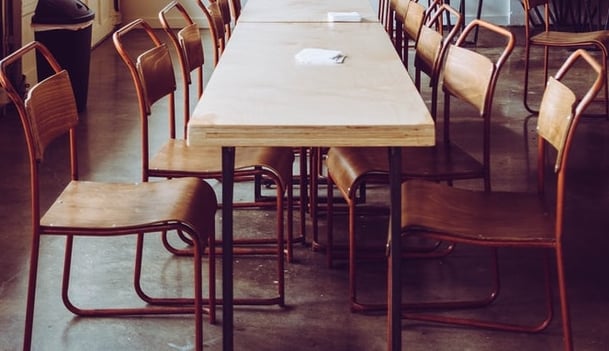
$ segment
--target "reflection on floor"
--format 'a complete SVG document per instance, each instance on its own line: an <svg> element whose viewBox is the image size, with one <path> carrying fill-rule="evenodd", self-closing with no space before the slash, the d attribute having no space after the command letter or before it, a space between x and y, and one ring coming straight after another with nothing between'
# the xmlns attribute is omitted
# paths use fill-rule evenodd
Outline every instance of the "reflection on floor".
<svg viewBox="0 0 609 351"><path fill-rule="evenodd" d="M240 350L386 350L386 316L354 314L348 310L346 263L340 262L327 269L324 254L297 243L294 263L286 265L287 307L237 307L235 314L235 349ZM609 238L606 234L609 218L605 213L609 205L609 123L604 117L584 120L579 130L569 171L569 182L566 253L574 339L577 350L609 350L609 336L605 327L609 321ZM43 238L34 333L34 348L40 350L190 350L193 342L192 318L188 316L115 318L77 318L63 307L60 295L60 270L64 243L62 238ZM139 181L140 142L135 95L127 73L109 40L93 50L88 107L80 118L81 178L108 181ZM4 179L0 184L0 210L3 215L3 228L0 233L0 350L16 350L21 348L29 247L29 187L23 137L17 119L9 112L0 121L0 161ZM522 106L522 49L521 45L513 54L500 79L494 104L492 152L492 181L494 190L534 191L535 118L530 118ZM114 240L77 240L76 250L84 253L75 258L73 298L85 306L135 302L130 286L134 240L118 238ZM404 299L453 297L484 293L488 278L487 251L459 246L453 254L442 260L406 261ZM403 326L404 347L408 350L556 350L561 348L561 332L558 318L543 332L536 335L499 332L433 325L404 321ZM499 253L504 275L503 294L492 308L463 312L469 315L513 318L533 322L542 308L542 281L536 255L503 250ZM170 256L162 247L159 240L147 240L145 288L158 293L189 293L189 260ZM273 260L262 257L237 257L235 264L236 296L263 296L274 285ZM363 299L385 299L385 263L381 260L360 263ZM258 233L273 229L273 211L240 210L235 215L236 233ZM476 117L467 117L467 109L457 109L455 140L475 150ZM384 238L387 217L377 216L359 219L361 231L370 238ZM205 344L208 350L221 350L221 312L218 325L205 324ZM64 146L58 145L52 148L43 167L45 172L53 172L59 159L52 152ZM337 213L335 222L337 238L344 241L346 217ZM153 119L154 141L160 143L165 121ZM370 201L382 201L383 189L370 188ZM237 196L249 197L252 193L249 185L240 185L236 190ZM480 38L479 47L492 53L492 44ZM56 194L46 193L42 203L47 205ZM477 188L482 184L466 182L456 185ZM57 173L57 190L66 175ZM322 216L320 222L323 241L326 221ZM558 51L554 57L565 57L566 52ZM427 99L429 89L423 89Z"/></svg>

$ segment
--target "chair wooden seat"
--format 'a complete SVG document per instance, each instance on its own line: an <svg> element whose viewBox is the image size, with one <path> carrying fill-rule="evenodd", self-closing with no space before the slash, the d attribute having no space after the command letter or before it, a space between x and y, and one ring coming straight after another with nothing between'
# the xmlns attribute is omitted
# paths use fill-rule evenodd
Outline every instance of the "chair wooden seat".
<svg viewBox="0 0 609 351"><path fill-rule="evenodd" d="M144 224L161 228L173 223L187 223L197 232L213 235L208 228L214 228L214 216L201 216L200 209L215 204L216 199L212 189L198 179L190 177L158 182L126 183L103 183L88 181L71 181L41 219L41 230L46 233L73 234L85 235L89 232L111 235L122 233L131 233Z"/></svg>
<svg viewBox="0 0 609 351"><path fill-rule="evenodd" d="M600 31L580 32L570 32L552 31L542 32L532 36L530 39L531 44L536 45L547 45L561 47L579 47L588 45L603 46L609 49L609 31L605 30L598 30Z"/></svg>
<svg viewBox="0 0 609 351"><path fill-rule="evenodd" d="M469 179L479 174L483 173L484 167L476 158L455 144L447 144L439 142L432 148L402 148L402 176L404 180L414 178L421 178L434 181L442 181L448 179ZM336 187L345 195L353 198L361 182L387 184L389 177L389 164L386 148L367 148L335 147L330 149L328 159L328 167L332 169L332 179Z"/></svg>
<svg viewBox="0 0 609 351"><path fill-rule="evenodd" d="M530 84L530 72L534 67L531 62L531 47L538 47L543 48L543 82L547 82L548 77L550 48L568 48L575 49L580 48L597 50L601 58L600 61L606 71L609 57L609 30L602 30L577 32L562 30L554 12L557 5L550 0L520 0L524 10L525 47L523 103L526 110L532 113L537 113L539 108L532 106L528 96L533 94ZM609 81L607 77L604 82L605 87L602 99L604 106L604 113L599 115L606 117L609 113Z"/></svg>
<svg viewBox="0 0 609 351"><path fill-rule="evenodd" d="M187 145L187 141L183 139L169 139L162 147L150 160L149 174L161 177L171 177L182 173L188 176L195 174L202 178L215 178L220 179L222 175L221 147L204 147ZM290 184L285 184L285 180L290 178L292 170L291 163L293 159L293 154L291 148L243 147L237 147L235 154L235 170L243 171L249 169L254 173L261 173L256 167L261 167L276 175L277 181L281 182L282 187L286 189ZM242 171L238 172L237 176L243 175Z"/></svg>
<svg viewBox="0 0 609 351"><path fill-rule="evenodd" d="M416 236L417 228L425 231L427 235L443 240L456 240L465 242L480 241L508 246L512 242L520 245L525 242L532 246L552 247L556 244L554 208L546 205L537 193L485 192L450 187L443 184L419 180L411 180L404 183L402 187L402 227L407 228Z"/></svg>

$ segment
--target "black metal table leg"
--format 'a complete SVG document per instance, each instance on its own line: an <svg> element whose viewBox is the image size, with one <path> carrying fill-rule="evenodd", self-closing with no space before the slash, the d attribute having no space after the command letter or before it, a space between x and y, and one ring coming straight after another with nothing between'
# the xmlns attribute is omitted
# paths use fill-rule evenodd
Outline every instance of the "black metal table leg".
<svg viewBox="0 0 609 351"><path fill-rule="evenodd" d="M393 351L401 351L401 345L401 257L400 253L401 243L400 229L401 225L401 147L390 147L389 150L391 202L390 231L388 245L389 274L388 279L388 339L389 341L388 350Z"/></svg>
<svg viewBox="0 0 609 351"><path fill-rule="evenodd" d="M233 250L233 206L235 147L222 147L222 249L222 256L223 262L222 277L223 317L222 322L223 340L223 351L233 351L233 345Z"/></svg>

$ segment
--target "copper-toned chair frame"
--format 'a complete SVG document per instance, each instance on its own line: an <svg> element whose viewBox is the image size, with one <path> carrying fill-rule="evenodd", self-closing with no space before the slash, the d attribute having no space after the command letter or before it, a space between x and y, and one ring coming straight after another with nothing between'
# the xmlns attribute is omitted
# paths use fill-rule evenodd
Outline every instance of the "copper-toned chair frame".
<svg viewBox="0 0 609 351"><path fill-rule="evenodd" d="M191 73L196 71L197 79L197 96L201 99L203 92L203 47L190 50L200 50L200 54L192 54L184 46L188 38L178 38L167 17L168 13L174 11L179 12L187 24L180 32L179 35L190 26L196 26L187 11L179 1L173 0L159 11L159 19L164 30L170 39L177 53L183 76L184 104L184 124L185 128L184 135L186 135L186 129L190 114L190 93ZM277 195L273 198L276 208L283 207L283 203L278 201L276 197L281 197L284 192L284 188L281 184L276 173L262 167L256 167L252 175L250 171L236 170L237 181L241 180L250 181L253 175L254 181L262 178L277 187ZM274 254L267 248L256 248L252 246L273 244L276 240L266 239L246 240L238 239L233 242L238 245L245 245L250 247L239 247L235 250L235 254ZM289 199L294 197L288 194L288 234L285 252L288 262L293 262L293 242L297 240L293 237L291 208ZM257 198L258 184L254 184L255 196L254 202L243 202L233 205L237 207L271 207L274 203L264 198ZM188 250L175 249L164 235L164 243L169 250L178 255L188 255ZM212 174L206 173L205 178L221 179L221 170ZM301 204L301 230L304 234L304 206ZM155 176L160 172L156 171L148 173ZM220 246L222 241L216 241L216 246ZM291 186L288 185L288 192L292 191Z"/></svg>
<svg viewBox="0 0 609 351"><path fill-rule="evenodd" d="M568 161L568 153L576 131L576 127L585 110L604 86L607 72L604 65L596 60L585 49L578 49L569 56L547 86L546 91L560 85L560 90L568 90L573 96L573 100L551 97L562 101L549 101L546 107L547 111L541 111L544 115L539 117L539 123L560 123L559 127L545 126L539 129L537 159L537 175L538 193L531 196L539 195L542 200L545 192L547 149L551 145L556 151L556 161L553 169L556 174L556 190L554 228L554 236L548 239L534 238L534 240L523 240L516 236L512 238L493 238L484 233L468 236L437 231L414 224L402 228L403 235L425 236L438 240L447 240L465 244L490 247L496 251L499 248L515 248L546 249L544 259L546 310L544 319L534 325L526 325L441 315L422 313L410 310L402 313L402 318L437 323L476 327L486 329L532 333L541 332L547 328L553 317L552 289L550 285L549 249L554 251L556 262L564 349L568 351L573 349L573 344L566 284L563 250L563 231L566 172ZM575 64L578 60L584 60L597 75L583 97L578 101L572 91L560 82ZM467 308L468 306L451 305L446 302L432 302L426 307L433 307L437 304L443 308L448 305L452 308ZM560 109L570 102L571 115L564 115ZM543 119L554 119L549 122L540 120Z"/></svg>
<svg viewBox="0 0 609 351"><path fill-rule="evenodd" d="M229 3L232 17L235 24L238 22L241 13L242 7L241 1L239 0L230 0Z"/></svg>
<svg viewBox="0 0 609 351"><path fill-rule="evenodd" d="M202 0L196 0L196 4L201 10L205 16L208 22L210 34L210 37L214 51L214 67L218 63L222 53L226 45L226 30L224 24L224 20L220 6L217 2L211 2L206 6Z"/></svg>
<svg viewBox="0 0 609 351"><path fill-rule="evenodd" d="M420 92L421 88L421 74L422 72L428 75L430 79L430 85L432 90L431 111L432 118L436 119L437 111L437 103L440 73L446 50L453 41L462 26L463 18L459 12L447 4L437 5L439 0L435 0L433 8L427 12L427 18L424 22L419 31L419 36L415 45L415 58L414 62L415 70L415 85ZM444 22L442 17L445 13L447 17L451 15L457 20L454 25L446 36L443 36L443 28ZM428 41L438 43L432 47L423 46Z"/></svg>
<svg viewBox="0 0 609 351"><path fill-rule="evenodd" d="M185 223L173 221L167 222L150 223L134 226L110 226L99 228L86 227L82 228L72 228L61 225L41 226L41 212L39 194L39 167L45 147L54 135L64 134L61 130L55 129L51 132L45 131L47 140L41 142L39 137L30 127L29 114L26 103L7 77L8 67L29 53L35 52L39 54L39 59L44 59L55 73L46 80L65 77L66 84L70 86L67 71L63 70L50 51L41 43L34 41L25 45L0 61L0 83L6 90L9 98L13 101L23 125L28 148L31 179L32 244L29 273L23 350L31 350L34 310L40 242L41 235L62 235L66 237L61 294L63 303L69 311L80 316L101 316L184 314L195 314L195 346L197 350L203 350L203 337L202 316L204 300L202 293L202 272L201 261L205 243L193 229ZM69 289L74 236L97 237L137 235L136 266L134 276L134 285L137 295L145 301L147 297L139 284L144 234L175 230L188 234L193 244L194 278L194 298L159 298L158 303L165 306L158 306L111 308L82 308L73 303L69 296ZM77 140L76 133L77 117L74 99L72 109L65 105L67 113L72 112L76 117L73 124L65 127L69 135L71 176L72 182L78 182ZM210 301L215 300L215 290L210 289ZM214 206L212 217L208 222L213 227L213 216L216 210ZM210 318L216 308L210 306ZM211 196L215 199L212 189L208 188ZM210 228L212 234L215 228Z"/></svg>
<svg viewBox="0 0 609 351"><path fill-rule="evenodd" d="M204 62L203 47L197 48L200 52L200 56L196 53L191 55L180 42L189 40L185 38L178 38L168 19L167 14L172 11L178 12L187 24L180 32L185 31L187 26L197 26L184 7L179 1L173 0L160 10L158 16L164 30L170 39L178 56L182 70L184 98L184 136L190 116L190 85L192 81L191 73L195 72L197 79L197 97L201 98L203 94L203 66ZM277 185L277 176L262 167L256 167L257 172L253 175L254 183L254 201L234 204L235 207L272 207L274 202L278 207L276 196L283 194L282 188L277 188L277 195L273 197L262 197L261 192L261 182L267 182L272 185ZM299 202L300 216L301 220L300 225L301 237L295 238L293 234L291 218L291 207L288 207L288 237L286 243L286 255L288 262L293 262L293 242L304 241L305 225L305 204ZM270 240L251 240L247 242L239 239L234 243L251 245L264 244L272 244ZM171 247L168 241L165 241L167 248L178 254L184 254L179 250ZM237 249L235 254L251 254L253 250L245 250ZM251 180L239 171L236 175L242 180ZM304 180L300 179L300 184L302 189ZM221 245L221 241L217 241L215 245ZM219 174L212 178L219 178ZM202 7L203 12L208 10ZM259 254L261 250L256 250Z"/></svg>
<svg viewBox="0 0 609 351"><path fill-rule="evenodd" d="M486 98L481 102L480 113L485 130L483 143L483 169L482 174L462 175L462 177L450 177L451 180L478 178L483 178L485 191L490 191L490 172L489 168L490 160L490 117L494 92L500 71L515 46L515 39L513 34L505 29L482 20L473 20L459 36L453 46L458 47L464 46L471 32L482 27L495 32L505 37L507 42L503 51L496 60L488 82ZM360 312L384 310L388 307L383 303L365 303L358 301L357 296L356 277L355 273L356 253L355 231L356 227L356 209L355 193L362 183L377 184L387 184L389 174L382 172L372 172L356 180L346 194L341 188L342 194L348 206L349 240L349 296L352 312ZM454 243L438 241L434 245L414 251L408 250L403 253L404 258L426 258L443 257L452 251ZM327 239L330 244L333 240L333 207L331 194L333 193L333 182L331 174L328 178L328 200ZM497 273L493 278L493 292L480 300L458 302L458 306L485 306L493 301L499 288ZM455 92L443 86L445 103L444 114L444 121L445 144L449 143L449 131L448 127L450 112L449 106L451 95ZM423 178L433 181L446 181L445 176L436 177L428 176ZM333 259L331 250L327 250L327 262L330 267ZM411 175L403 175L403 179L421 178ZM365 259L369 258L367 250L365 250L361 258ZM493 264L496 268L496 254L492 254ZM378 257L378 252L372 252L372 257ZM408 304L403 306L405 308L414 306ZM418 308L424 308L420 304Z"/></svg>
<svg viewBox="0 0 609 351"><path fill-rule="evenodd" d="M601 55L601 63L606 71L609 57L609 30L605 30L593 32L568 32L552 31L550 21L551 17L550 0L521 0L525 16L524 20L525 34L525 52L524 75L523 102L525 109L531 113L538 113L537 109L531 106L529 102L529 79L531 46L542 46L544 50L544 83L548 78L549 58L550 48L585 48L592 47L596 48ZM534 35L532 28L533 20L531 12L536 10L536 15L542 15L539 6L543 6L543 11L542 20L543 32ZM609 115L609 78L606 77L604 84L605 87L604 91L605 117Z"/></svg>
<svg viewBox="0 0 609 351"><path fill-rule="evenodd" d="M426 14L425 8L418 4L418 0L407 0L407 4L397 1L379 0L379 18L385 25L387 31L390 36L398 54L404 63L405 67L408 68L408 44L409 40L416 41L418 35L413 35L414 28L418 31L418 25L423 25ZM325 251L328 256L328 263L331 267L331 256L332 252L328 245L322 244L319 239L319 211L320 207L319 186L320 183L327 183L328 181L322 174L323 157L328 153L328 148L320 147L310 149L310 189L309 204L310 214L312 221L312 246L314 250ZM366 190L365 183L362 182L357 197L357 202L362 203L366 201ZM407 14L410 3L415 3L417 7L416 15L411 11L410 17ZM404 23L407 19L410 22L416 21L417 24L410 25L407 32ZM332 193L328 189L328 196ZM403 9L401 6L407 6ZM436 2L441 0L434 0Z"/></svg>
<svg viewBox="0 0 609 351"><path fill-rule="evenodd" d="M419 41L421 35L425 32L425 36L431 39L434 35L430 32L441 33L436 57L431 59L431 63L418 52L415 55L415 85L420 92L421 78L421 71L429 75L432 88L432 105L431 112L435 121L437 108L437 98L438 80L443 58L449 43L452 43L460 28L463 20L460 13L448 5L440 5L441 0L434 0L426 11L415 11L414 20L412 16L408 19L415 21L415 25L410 26L409 32L412 37L416 28L420 25L415 43L415 49L420 46ZM408 254L408 256L433 257L440 257L452 251L453 245L449 245L438 251L442 244L436 241L431 247L420 247ZM326 208L332 208L332 214L328 215L330 222L327 235L328 241L326 253L328 266L331 267L334 259L333 252L336 248L333 242L332 234L333 198ZM358 203L365 201L366 180L362 179L354 189L358 189L359 195L353 190L352 195L356 200L347 202L349 211ZM447 35L442 37L443 29L443 14L449 15L454 14L456 22ZM402 26L394 4L390 2L390 19L394 13L394 21ZM328 196L332 193L333 183L328 186ZM382 179L375 181L371 177L371 183L383 183ZM406 11L401 15L406 18ZM338 250L345 251L347 247ZM428 52L424 54L434 55ZM410 0L415 3L419 2Z"/></svg>
<svg viewBox="0 0 609 351"><path fill-rule="evenodd" d="M268 169L247 168L236 170L236 181L252 179L255 175L260 174L277 184L277 196L275 204L277 211L276 231L277 239L242 239L237 243L243 246L236 250L236 254L255 255L262 255L277 254L277 296L265 298L235 298L234 305L285 305L284 255L288 256L291 250L286 251L285 246L292 247L291 234L287 236L287 244L284 244L284 207L288 207L290 213L292 190L289 185L292 180L286 180L286 187L275 171ZM140 18L114 32L113 38L117 51L127 66L136 88L140 110L140 119L142 124L142 145L143 179L146 180L150 177L175 178L184 177L197 177L203 179L221 179L222 171L212 172L203 171L199 173L163 169L155 170L148 167L149 146L147 133L150 110L149 103L145 97L146 93L141 80L141 74L126 49L121 42L121 37L135 29L143 29L155 47L165 46L148 23ZM162 237L164 246L175 255L185 256L192 255L192 248L179 249L174 247L167 238L167 232ZM209 248L214 246L215 250L209 250L210 262L215 263L215 256L221 251L218 247L222 243L214 238L210 238ZM169 117L171 121L175 121L175 95L172 91L169 95ZM252 207L259 204L249 203L242 203L237 206L246 207ZM288 231L291 233L292 220L290 215L287 220ZM170 137L175 139L175 126L170 128ZM178 236L186 243L191 243L178 232ZM210 277L210 285L215 285L215 271L214 277ZM283 195L286 191L287 186L287 205L285 204ZM149 303L155 303L156 299L148 296ZM222 304L222 299L217 299L214 304ZM275 244L275 247L268 246L264 247L259 245ZM269 206L268 202L260 205Z"/></svg>

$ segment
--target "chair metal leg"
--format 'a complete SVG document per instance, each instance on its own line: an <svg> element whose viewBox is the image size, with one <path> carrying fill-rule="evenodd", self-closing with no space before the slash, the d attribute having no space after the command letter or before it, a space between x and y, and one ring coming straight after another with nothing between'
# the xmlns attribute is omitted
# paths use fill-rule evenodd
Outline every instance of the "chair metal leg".
<svg viewBox="0 0 609 351"><path fill-rule="evenodd" d="M530 50L531 48L529 44L525 44L525 52L524 73L525 77L524 77L523 100L524 106L527 111L535 115L539 111L531 107L528 100L529 94L529 89L530 55Z"/></svg>
<svg viewBox="0 0 609 351"><path fill-rule="evenodd" d="M312 222L312 243L314 249L319 245L318 207L319 178L321 150L320 148L311 148L310 161L310 186L309 207L310 215Z"/></svg>
<svg viewBox="0 0 609 351"><path fill-rule="evenodd" d="M499 276L499 268L496 250L492 250L491 261L493 274L489 291L482 297L476 299L451 301L427 302L408 302L402 303L402 313L406 313L416 311L446 309L458 309L477 308L487 306L494 302L497 298L499 294L501 286ZM370 303L360 301L357 296L356 270L350 271L350 295L351 311L359 313L374 312L381 312L387 310L387 303ZM355 269L356 261L349 264ZM352 256L355 261L355 252L353 252ZM430 257L421 255L424 258ZM403 261L404 256L400 257Z"/></svg>
<svg viewBox="0 0 609 351"><path fill-rule="evenodd" d="M202 256L201 243L196 238L192 238L194 245L193 249L194 273L194 296L191 298L167 298L163 304L161 299L157 305L136 308L94 308L88 309L77 307L70 299L69 294L73 244L73 235L67 235L66 242L62 283L62 300L67 309L73 313L80 316L102 317L109 316L138 315L194 314L195 316L195 346L197 350L203 350L203 339L202 318L203 308L202 285L202 273L201 260ZM136 270L141 269L141 251L143 247L143 241L144 233L137 234L136 265ZM30 321L29 334L28 350L31 344L31 321ZM212 295L210 300L214 300Z"/></svg>
<svg viewBox="0 0 609 351"><path fill-rule="evenodd" d="M195 303L192 298L163 298L153 297L145 292L141 284L141 277L143 254L143 250L144 236L139 234L136 246L136 251L134 273L134 288L138 296L144 301L152 305L186 305ZM216 321L216 306L215 269L216 257L215 250L209 250L208 261L209 268L208 291L209 297L201 301L209 306L203 310L209 314L209 323L213 325ZM210 248L215 246L215 238L210 235L208 242ZM184 254L180 254L180 256L194 256L194 246L188 251L188 255ZM188 250L181 250L180 253L184 253ZM167 232L165 231L162 236L165 237Z"/></svg>
<svg viewBox="0 0 609 351"><path fill-rule="evenodd" d="M448 324L473 327L486 329L507 331L516 332L537 333L546 329L553 317L552 289L551 286L549 258L546 251L544 259L545 292L546 302L545 306L546 312L544 319L537 323L532 325L524 325L508 323L489 321L472 319L455 317L443 315L437 315L407 311L401 315L405 319L423 321L444 324ZM468 308L471 306L455 306L458 308Z"/></svg>
<svg viewBox="0 0 609 351"><path fill-rule="evenodd" d="M556 259L558 283L560 304L562 321L563 338L564 348L565 351L569 351L573 350L573 344L570 320L569 306L567 296L566 282L563 253L561 244L559 244L556 255Z"/></svg>
<svg viewBox="0 0 609 351"><path fill-rule="evenodd" d="M478 5L477 9L476 18L479 19L481 18L481 13L483 4L483 0L478 0ZM477 27L475 28L474 37L474 44L477 45L479 31L479 27Z"/></svg>
<svg viewBox="0 0 609 351"><path fill-rule="evenodd" d="M27 302L25 319L25 323L23 343L23 350L28 351L31 349L31 345L33 329L33 321L35 305L35 301L37 281L37 276L40 242L40 236L34 235L32 239L32 246L30 258L29 273L28 283Z"/></svg>
<svg viewBox="0 0 609 351"><path fill-rule="evenodd" d="M334 184L331 176L329 173L327 184L327 219L326 226L327 224L326 247L326 259L328 268L332 268L333 264L334 236L333 238L333 221L334 215L333 192Z"/></svg>
<svg viewBox="0 0 609 351"><path fill-rule="evenodd" d="M301 147L299 151L300 155L299 160L299 185L300 189L299 194L299 201L300 223L300 231L301 235L299 239L295 239L294 241L299 240L301 241L303 245L306 245L306 208L309 204L308 187L307 181L309 173L307 165L308 153L308 148Z"/></svg>

